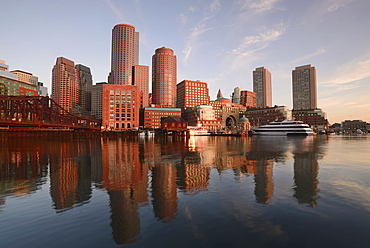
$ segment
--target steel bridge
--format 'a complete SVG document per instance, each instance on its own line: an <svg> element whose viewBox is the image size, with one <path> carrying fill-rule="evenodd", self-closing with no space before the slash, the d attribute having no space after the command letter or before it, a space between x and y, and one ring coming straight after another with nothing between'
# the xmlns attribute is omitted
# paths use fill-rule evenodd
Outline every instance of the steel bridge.
<svg viewBox="0 0 370 248"><path fill-rule="evenodd" d="M91 118L74 115L63 108L52 99L48 97L38 96L0 96L0 129L17 130L92 130L99 131L101 125L99 121Z"/></svg>

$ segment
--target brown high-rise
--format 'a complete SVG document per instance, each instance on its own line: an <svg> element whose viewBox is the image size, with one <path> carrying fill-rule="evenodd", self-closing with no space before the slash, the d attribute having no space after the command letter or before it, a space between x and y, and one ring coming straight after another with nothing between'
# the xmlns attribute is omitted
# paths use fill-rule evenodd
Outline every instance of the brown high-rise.
<svg viewBox="0 0 370 248"><path fill-rule="evenodd" d="M74 66L74 62L68 59L62 57L58 57L52 71L52 98L63 108L68 111L70 111L72 107L79 103L79 86L78 71Z"/></svg>
<svg viewBox="0 0 370 248"><path fill-rule="evenodd" d="M141 106L139 107L148 107L149 105L149 66L139 65L134 65L133 68L133 85L136 85L142 93Z"/></svg>
<svg viewBox="0 0 370 248"><path fill-rule="evenodd" d="M253 72L253 91L257 93L257 107L264 108L273 106L272 105L272 91L271 78L271 74L268 69L264 67L259 67L261 68L256 68Z"/></svg>
<svg viewBox="0 0 370 248"><path fill-rule="evenodd" d="M296 67L292 72L292 80L293 102L293 110L306 109L317 109L317 91L316 72L316 68L310 65L306 65L304 66Z"/></svg>
<svg viewBox="0 0 370 248"><path fill-rule="evenodd" d="M138 64L139 46L139 33L135 31L135 27L131 25L125 24L119 24L113 27L112 34L112 44L111 71L108 82L113 84L128 85L133 85L133 79L132 75L133 71L132 67Z"/></svg>
<svg viewBox="0 0 370 248"><path fill-rule="evenodd" d="M176 95L177 73L177 59L172 49L164 47L155 50L155 53L152 57L152 104L159 105L165 107L175 107L176 103Z"/></svg>

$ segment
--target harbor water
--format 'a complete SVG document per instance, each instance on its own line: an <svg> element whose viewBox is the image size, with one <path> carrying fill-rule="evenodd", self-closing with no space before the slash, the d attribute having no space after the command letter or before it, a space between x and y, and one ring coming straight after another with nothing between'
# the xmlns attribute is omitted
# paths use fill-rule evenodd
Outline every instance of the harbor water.
<svg viewBox="0 0 370 248"><path fill-rule="evenodd" d="M57 135L49 136L15 137L2 136L0 140L0 247L166 247L345 247L370 248L370 135L320 135L308 137L192 137L188 139L159 139L151 137L114 137Z"/></svg>

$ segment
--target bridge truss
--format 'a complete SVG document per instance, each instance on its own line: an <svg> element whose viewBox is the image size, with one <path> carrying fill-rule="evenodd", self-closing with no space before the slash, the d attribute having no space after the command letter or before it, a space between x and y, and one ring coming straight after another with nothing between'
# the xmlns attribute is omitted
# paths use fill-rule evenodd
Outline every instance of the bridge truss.
<svg viewBox="0 0 370 248"><path fill-rule="evenodd" d="M101 125L99 121L91 118L74 115L63 108L52 99L48 97L38 96L0 96L0 129L19 130L57 129L76 130L100 130Z"/></svg>

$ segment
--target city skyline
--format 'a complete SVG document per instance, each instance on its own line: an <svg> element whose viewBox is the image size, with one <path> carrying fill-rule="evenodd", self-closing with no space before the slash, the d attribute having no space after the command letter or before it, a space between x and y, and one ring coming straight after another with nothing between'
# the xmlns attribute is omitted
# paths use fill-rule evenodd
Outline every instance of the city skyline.
<svg viewBox="0 0 370 248"><path fill-rule="evenodd" d="M112 0L92 1L88 6L81 2L45 2L44 1L8 1L0 5L7 10L0 18L6 25L2 27L7 39L0 40L1 57L9 66L9 70L20 70L31 73L48 87L51 95L51 70L57 57L64 57L91 69L94 83L107 81L110 68L112 28L117 24L128 24L134 26L140 34L140 65L152 67L151 58L156 48L165 46L171 48L177 56L178 62L177 84L183 80L198 80L208 82L211 99L215 99L219 87L228 99L236 86L252 92L253 86L252 73L254 69L262 66L268 68L272 76L273 105L283 105L292 108L292 71L295 67L310 64L316 68L317 74L318 107L327 112L330 123L352 119L370 120L368 97L369 90L366 85L370 80L370 35L365 31L370 20L367 11L370 7L370 2L363 0L332 0L304 2L271 0L267 1L223 1L219 0L178 2L175 6L169 1L163 1L159 4L148 1L118 2Z"/></svg>

